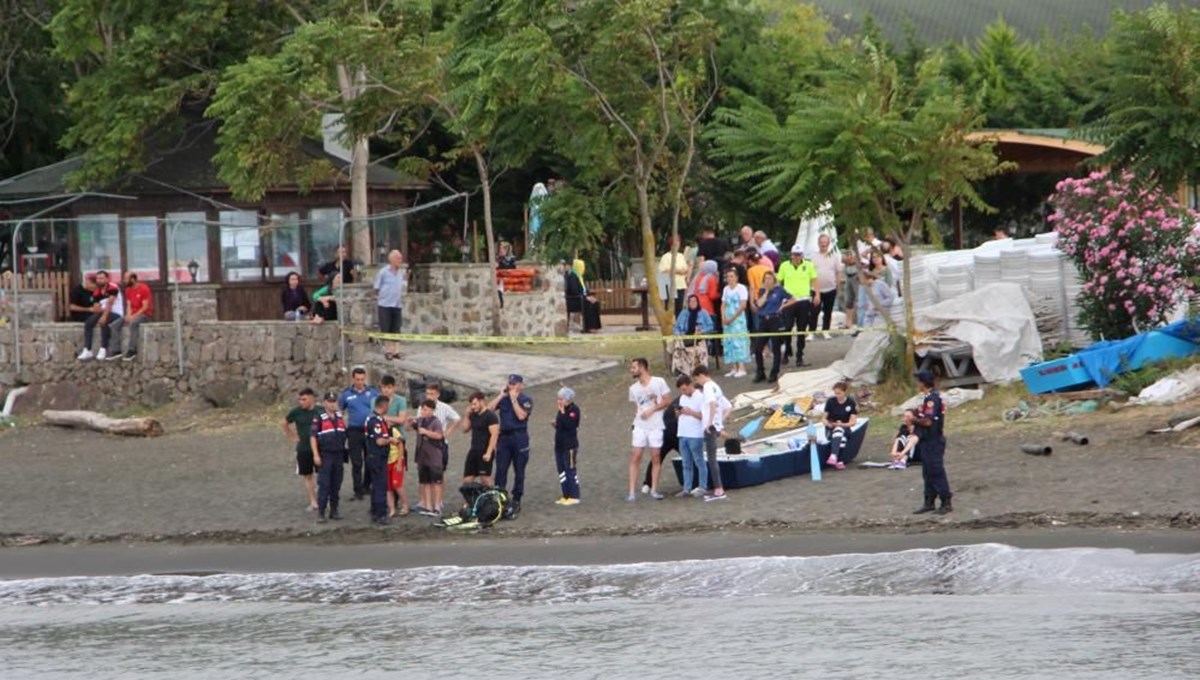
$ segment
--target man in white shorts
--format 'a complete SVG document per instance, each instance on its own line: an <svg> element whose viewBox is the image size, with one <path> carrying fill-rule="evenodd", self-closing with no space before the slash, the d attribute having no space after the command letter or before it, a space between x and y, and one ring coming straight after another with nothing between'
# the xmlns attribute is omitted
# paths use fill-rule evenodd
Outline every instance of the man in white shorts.
<svg viewBox="0 0 1200 680"><path fill-rule="evenodd" d="M650 451L652 468L650 496L658 501L665 497L657 490L661 471L661 451L665 426L662 412L671 404L671 392L665 380L651 376L647 359L637 358L630 363L630 372L635 381L629 388L629 400L637 405L632 428L632 446L629 467L629 493L627 501L636 501L636 484L639 477L642 454L647 447Z"/></svg>

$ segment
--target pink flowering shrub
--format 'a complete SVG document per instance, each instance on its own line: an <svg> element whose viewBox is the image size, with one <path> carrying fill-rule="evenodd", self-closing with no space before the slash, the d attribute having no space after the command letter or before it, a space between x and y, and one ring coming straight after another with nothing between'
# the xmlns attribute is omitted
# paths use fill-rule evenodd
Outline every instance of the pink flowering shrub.
<svg viewBox="0 0 1200 680"><path fill-rule="evenodd" d="M1085 178L1062 180L1050 200L1054 211L1050 218L1058 234L1058 247L1071 258L1085 280L1079 300L1080 322L1094 338L1121 339L1164 323L1173 309L1192 292L1200 251L1197 213L1183 209L1173 197L1155 188L1139 188L1129 172L1114 176L1097 171Z"/></svg>

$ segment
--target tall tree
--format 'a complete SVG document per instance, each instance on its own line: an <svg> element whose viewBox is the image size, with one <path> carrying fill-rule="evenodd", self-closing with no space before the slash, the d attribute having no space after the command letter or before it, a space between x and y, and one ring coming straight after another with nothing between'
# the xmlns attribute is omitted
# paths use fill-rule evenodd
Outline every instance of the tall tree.
<svg viewBox="0 0 1200 680"><path fill-rule="evenodd" d="M940 76L941 65L936 58L927 59L918 69L916 81L909 86L902 81L896 63L868 42L860 52L846 55L843 73L793 99L792 112L782 124L768 108L755 102L738 109L720 109L712 135L716 145L716 158L728 162L722 174L753 182L752 199L797 219L818 212L826 202L852 228L872 225L878 233L896 236L906 249L921 232L927 220L959 198L979 210L988 210L972 184L1004 169L988 144L972 144L965 136L981 122ZM904 296L908 369L913 362L913 312L910 294ZM904 290L911 290L910 258L904 258Z"/></svg>
<svg viewBox="0 0 1200 680"><path fill-rule="evenodd" d="M287 6L297 26L272 52L254 55L226 69L207 114L222 121L219 137L221 149L217 155L220 177L231 186L236 196L253 199L261 196L267 189L286 181L311 182L340 170L302 155L300 142L303 137L321 137L323 116L338 116L345 142L350 149L351 219L349 223L352 249L360 256L371 251L367 198L367 173L370 160L369 139L374 136L406 127L411 121L406 115L416 103L412 96L403 104L388 96L387 112L379 115L378 94L371 93L368 86L384 72L390 78L419 78L431 57L425 48L430 16L428 3L420 0L385 0L374 5L345 1ZM401 93L420 88L405 86L397 88Z"/></svg>
<svg viewBox="0 0 1200 680"><path fill-rule="evenodd" d="M1200 182L1200 9L1187 7L1172 8L1164 3L1134 14L1117 12L1109 39L1111 54L1107 76L1098 85L1100 92L1092 104L1100 116L1079 130L1080 136L1107 144L1109 148L1094 160L1099 164L1112 164L1151 178L1165 188L1173 189L1185 180L1191 183Z"/></svg>
<svg viewBox="0 0 1200 680"><path fill-rule="evenodd" d="M62 153L57 143L67 124L63 91L68 75L64 65L55 57L49 33L45 30L58 4L52 0L0 0L0 178L20 173L60 159Z"/></svg>
<svg viewBox="0 0 1200 680"><path fill-rule="evenodd" d="M83 150L84 166L69 179L75 187L101 186L129 171L140 171L146 161L145 148L149 140L164 139L183 125L178 113L182 107L202 106L214 92L222 69L261 49L284 32L290 21L278 3L265 4L246 0L188 0L166 3L150 0L101 1L93 0L65 0L49 26L58 55L72 65L78 77L66 92L73 123L61 142L65 147Z"/></svg>

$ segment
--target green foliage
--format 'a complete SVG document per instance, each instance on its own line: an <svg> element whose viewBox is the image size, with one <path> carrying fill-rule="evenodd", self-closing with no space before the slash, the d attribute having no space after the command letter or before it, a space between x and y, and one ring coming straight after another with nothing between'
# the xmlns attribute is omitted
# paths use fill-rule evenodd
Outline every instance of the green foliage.
<svg viewBox="0 0 1200 680"><path fill-rule="evenodd" d="M145 162L143 149L156 131L161 142L177 131L179 110L204 102L214 91L222 68L241 62L259 46L277 36L284 13L274 5L262 6L242 0L193 0L165 3L149 0L103 3L90 0L65 0L49 27L58 57L72 63L81 75L67 90L67 101L74 122L62 140L64 147L84 150L84 167L69 180L76 188L104 185L127 171L139 171Z"/></svg>
<svg viewBox="0 0 1200 680"><path fill-rule="evenodd" d="M604 229L601 219L604 208L602 203L571 185L558 190L546 198L542 207L543 228L539 234L540 257L546 262L572 261L581 253L594 253L604 234Z"/></svg>
<svg viewBox="0 0 1200 680"><path fill-rule="evenodd" d="M1169 376L1174 373L1188 369L1200 362L1196 356L1191 356L1166 360L1149 364L1135 371L1129 371L1115 375L1109 387L1129 395L1137 395L1144 389L1161 379Z"/></svg>
<svg viewBox="0 0 1200 680"><path fill-rule="evenodd" d="M1108 76L1098 84L1100 91L1092 106L1102 113L1098 119L1086 125L1080 132L1082 136L1105 143L1109 149L1095 160L1101 164L1112 164L1152 178L1166 188L1174 189L1181 180L1200 181L1200 9L1158 4L1143 12L1131 14L1118 11L1110 40L1112 53L1108 65Z"/></svg>
<svg viewBox="0 0 1200 680"><path fill-rule="evenodd" d="M60 86L67 74L62 63L54 57L52 40L39 24L49 21L57 3L52 0L0 0L0 178L31 170L59 159L58 140L65 130L67 125Z"/></svg>

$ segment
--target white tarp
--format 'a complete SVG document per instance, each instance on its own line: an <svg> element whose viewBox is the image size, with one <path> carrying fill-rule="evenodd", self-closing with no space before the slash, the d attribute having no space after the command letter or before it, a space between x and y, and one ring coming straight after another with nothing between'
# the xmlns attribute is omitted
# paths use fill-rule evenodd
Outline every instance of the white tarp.
<svg viewBox="0 0 1200 680"><path fill-rule="evenodd" d="M1200 364L1181 371L1175 372L1159 380L1143 389L1130 403L1139 405L1163 405L1177 403L1193 396L1200 391Z"/></svg>
<svg viewBox="0 0 1200 680"><path fill-rule="evenodd" d="M1013 283L993 283L968 293L915 312L914 321L917 330L926 333L936 330L971 346L975 365L986 382L1003 383L1019 379L1019 369L1042 359L1042 347L1033 312L1026 299L1021 286Z"/></svg>
<svg viewBox="0 0 1200 680"><path fill-rule="evenodd" d="M756 406L761 407L784 404L803 396L810 396L818 391L832 395L832 386L845 378L830 368L821 368L812 370L787 373L780 376L778 390L770 389L741 393L734 398L733 403L735 409L747 406Z"/></svg>
<svg viewBox="0 0 1200 680"><path fill-rule="evenodd" d="M821 234L829 235L836 253L837 231L829 206L825 205L820 212L813 216L804 218L798 227L795 244L800 244L804 248L807 258L819 251L818 240ZM781 256L786 262L791 243L786 247L780 245Z"/></svg>

